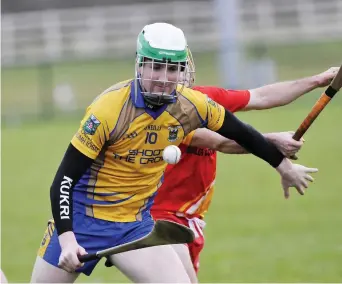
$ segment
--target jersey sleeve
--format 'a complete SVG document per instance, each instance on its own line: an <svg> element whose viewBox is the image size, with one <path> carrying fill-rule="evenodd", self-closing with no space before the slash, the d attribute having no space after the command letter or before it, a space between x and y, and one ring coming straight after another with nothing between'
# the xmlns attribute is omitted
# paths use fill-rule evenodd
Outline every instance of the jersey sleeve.
<svg viewBox="0 0 342 284"><path fill-rule="evenodd" d="M223 123L225 114L225 110L224 107L214 101L210 98L206 96L207 107L208 111L207 118L207 128L215 132L220 129Z"/></svg>
<svg viewBox="0 0 342 284"><path fill-rule="evenodd" d="M188 146L190 145L192 140L195 133L195 131L190 132L184 139L183 138L182 144L184 144Z"/></svg>
<svg viewBox="0 0 342 284"><path fill-rule="evenodd" d="M96 104L89 107L84 117L81 122L80 126L77 132L71 140L71 144L82 153L88 157L94 159L98 156L104 144L109 138L110 134L110 130L108 126L108 122L105 118L105 114L101 113L101 108Z"/></svg>
<svg viewBox="0 0 342 284"><path fill-rule="evenodd" d="M186 95L188 99L195 108L196 113L197 113L201 120L201 127L205 127L213 131L216 131L221 128L222 124L223 124L225 111L224 107L214 101L205 94L199 91L188 89ZM196 128L191 129L195 130Z"/></svg>
<svg viewBox="0 0 342 284"><path fill-rule="evenodd" d="M246 107L249 102L250 98L250 92L247 90L229 90L222 88L210 86L196 86L192 88L201 92L208 95L208 97L212 99L216 102L223 106L224 108L230 110L228 111L234 112L238 111Z"/></svg>

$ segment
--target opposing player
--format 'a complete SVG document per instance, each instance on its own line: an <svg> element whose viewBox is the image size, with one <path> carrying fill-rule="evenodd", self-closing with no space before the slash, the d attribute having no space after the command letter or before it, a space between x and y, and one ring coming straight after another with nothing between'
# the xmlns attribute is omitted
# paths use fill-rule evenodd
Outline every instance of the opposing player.
<svg viewBox="0 0 342 284"><path fill-rule="evenodd" d="M185 136L197 128L205 127L237 142L249 151L267 162L279 172L283 186L287 188L293 186L302 194L306 180L311 179L308 173L314 170L293 164L271 143L253 128L243 123L221 106L211 101L203 93L184 87L185 81L181 75L187 64L187 44L183 32L174 26L162 22L145 26L137 38L136 78L119 83L102 93L89 107L78 131L73 138L58 169L50 190L52 213L55 221L50 221L36 259L32 275L31 282L73 282L81 272L89 276L99 261L88 262L83 265L78 261L78 256L139 239L147 235L153 228L154 222L150 214L150 209L157 190L162 183L166 165L162 159L162 149L169 145L179 145ZM149 251L137 250L132 253L134 259L141 262L129 267L132 276L131 280L141 282L190 282L189 277L177 253L169 246L158 246ZM119 261L123 254L113 256L113 260Z"/></svg>
<svg viewBox="0 0 342 284"><path fill-rule="evenodd" d="M174 245L175 250L179 253L192 281L196 281L196 274L199 268L199 256L204 246L204 238L203 229L205 225L204 216L208 209L212 199L216 175L216 151L227 153L248 153L242 147L207 129L198 129L188 135L180 146L182 153L181 161L175 165L167 165L164 182L158 192L151 210L152 215L156 220L163 219L174 221L192 228L197 238L193 243L186 245ZM212 99L232 112L240 111L268 109L289 104L301 96L319 87L327 86L335 76L339 68L333 67L317 75L293 81L281 82L250 90L235 91L216 87L196 86L192 88L206 94ZM304 142L293 140L291 132L265 134L266 138L273 142L283 154L289 157L296 153ZM194 64L191 57L189 61L190 74L194 73ZM191 79L187 81L193 83Z"/></svg>

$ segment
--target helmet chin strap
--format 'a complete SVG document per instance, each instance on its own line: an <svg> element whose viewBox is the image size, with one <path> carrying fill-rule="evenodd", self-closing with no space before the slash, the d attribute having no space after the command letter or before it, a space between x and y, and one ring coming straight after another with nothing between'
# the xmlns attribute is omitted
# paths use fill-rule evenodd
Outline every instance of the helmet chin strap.
<svg viewBox="0 0 342 284"><path fill-rule="evenodd" d="M152 98L151 100L148 96L144 95L143 96L144 100L147 106L147 107L152 108L159 108L159 107L164 105L164 104L160 102L155 102Z"/></svg>
<svg viewBox="0 0 342 284"><path fill-rule="evenodd" d="M175 95L174 97L175 91L174 91L169 95L159 95L151 93L143 93L144 100L148 103L154 106L161 106L165 104L170 104L174 103Z"/></svg>

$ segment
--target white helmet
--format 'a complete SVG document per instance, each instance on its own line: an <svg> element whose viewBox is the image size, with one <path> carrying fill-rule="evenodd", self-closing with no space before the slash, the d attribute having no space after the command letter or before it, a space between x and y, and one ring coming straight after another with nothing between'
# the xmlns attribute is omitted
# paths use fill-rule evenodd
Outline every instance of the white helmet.
<svg viewBox="0 0 342 284"><path fill-rule="evenodd" d="M179 84L183 86L186 84L186 76L182 76L182 72L187 72L187 68L189 57L187 42L182 30L170 24L164 23L153 23L155 24L146 25L140 33L137 40L136 75L136 80L139 81L141 88L141 93L148 102L154 105L161 105L174 102L176 95L176 89L169 94L164 92L153 92L143 89L143 81L147 80L154 81L152 75L149 77L143 76L145 61L152 62L152 67L156 63L161 64L165 64L165 73L170 65L177 66L178 73L176 81L168 81L167 76L165 78L161 83L165 84L168 83L172 83Z"/></svg>

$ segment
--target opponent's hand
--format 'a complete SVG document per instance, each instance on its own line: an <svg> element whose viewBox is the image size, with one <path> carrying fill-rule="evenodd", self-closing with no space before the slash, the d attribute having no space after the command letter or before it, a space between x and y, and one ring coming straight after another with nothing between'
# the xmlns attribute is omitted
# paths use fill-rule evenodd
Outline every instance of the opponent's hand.
<svg viewBox="0 0 342 284"><path fill-rule="evenodd" d="M277 171L281 174L281 182L284 192L284 196L287 200L290 196L290 192L289 187L295 187L300 194L304 196L305 189L308 188L308 181L313 182L313 177L308 174L318 172L318 169L314 168L308 168L304 166L297 164L292 164L290 160L284 158L281 164L277 167Z"/></svg>
<svg viewBox="0 0 342 284"><path fill-rule="evenodd" d="M267 139L273 143L283 155L289 158L295 156L295 155L301 148L304 142L304 139L302 138L298 141L297 141L292 138L294 133L293 131L290 131L286 132L270 133L265 135Z"/></svg>
<svg viewBox="0 0 342 284"><path fill-rule="evenodd" d="M315 80L317 81L317 87L324 87L329 85L334 77L335 77L339 69L339 67L332 67L327 70L315 76Z"/></svg>
<svg viewBox="0 0 342 284"><path fill-rule="evenodd" d="M71 273L82 266L83 264L79 261L78 256L87 254L87 253L84 248L80 246L77 242L77 241L73 232L69 231L64 233L59 236L59 240L61 248L61 254L59 258L59 261L58 266L66 271Z"/></svg>

